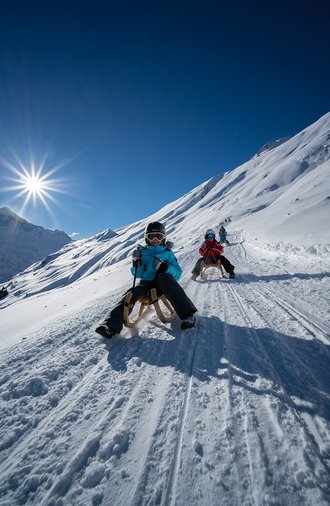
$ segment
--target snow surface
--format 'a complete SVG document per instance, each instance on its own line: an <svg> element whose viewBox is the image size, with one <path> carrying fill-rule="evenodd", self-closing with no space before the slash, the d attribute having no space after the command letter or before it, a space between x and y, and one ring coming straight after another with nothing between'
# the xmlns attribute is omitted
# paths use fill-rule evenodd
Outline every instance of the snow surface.
<svg viewBox="0 0 330 506"><path fill-rule="evenodd" d="M14 278L13 287L0 310L0 435L0 506L22 504L53 505L328 505L330 501L330 363L329 335L330 279L330 233L328 223L330 113L298 135L251 160L231 172L211 179L146 219L117 230L115 235L105 232L89 239L65 246L43 265L39 262ZM184 273L180 282L199 310L197 327L183 332L177 319L171 324L162 324L151 309L138 327L106 341L94 333L95 326L131 284L130 253L143 238L144 225L152 219L163 220ZM217 279L217 272L208 271L209 280L192 282L190 273L206 228L215 227L229 215L233 221L226 225L231 246L226 247L225 254L236 267L237 279Z"/></svg>

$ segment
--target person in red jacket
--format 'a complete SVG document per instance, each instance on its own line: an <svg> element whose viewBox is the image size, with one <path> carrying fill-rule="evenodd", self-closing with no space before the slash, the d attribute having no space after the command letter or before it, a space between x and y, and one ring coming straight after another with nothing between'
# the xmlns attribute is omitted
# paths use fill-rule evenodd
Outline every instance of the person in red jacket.
<svg viewBox="0 0 330 506"><path fill-rule="evenodd" d="M201 268L201 262L203 261L207 264L216 264L219 259L221 260L221 263L231 279L235 278L234 267L226 257L222 254L224 250L223 246L215 239L215 233L213 229L208 229L205 235L205 239L199 250L201 257L197 261L192 271L192 280L196 280L200 274Z"/></svg>

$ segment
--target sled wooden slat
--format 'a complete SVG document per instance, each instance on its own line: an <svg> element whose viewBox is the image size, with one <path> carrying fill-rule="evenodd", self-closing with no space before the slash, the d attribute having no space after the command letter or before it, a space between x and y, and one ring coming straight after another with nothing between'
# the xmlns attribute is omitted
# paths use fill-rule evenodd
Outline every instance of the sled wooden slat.
<svg viewBox="0 0 330 506"><path fill-rule="evenodd" d="M154 307L157 315L160 320L164 323L169 323L174 319L176 314L175 311L167 299L164 295L158 296L157 291L154 287L150 292L150 297L141 297L136 301L132 302L132 292L130 292L126 295L123 313L123 322L125 326L131 328L135 326L141 319L144 315L147 310L152 304ZM133 309L136 302L140 302L140 306L136 320L131 321L129 317L130 313ZM165 315L158 302L161 301L170 314Z"/></svg>
<svg viewBox="0 0 330 506"><path fill-rule="evenodd" d="M220 258L216 263L212 263L210 264L203 261L201 263L201 278L203 279L205 276L205 272L207 269L212 267L218 269L220 274L220 277L224 278L224 273L223 269Z"/></svg>

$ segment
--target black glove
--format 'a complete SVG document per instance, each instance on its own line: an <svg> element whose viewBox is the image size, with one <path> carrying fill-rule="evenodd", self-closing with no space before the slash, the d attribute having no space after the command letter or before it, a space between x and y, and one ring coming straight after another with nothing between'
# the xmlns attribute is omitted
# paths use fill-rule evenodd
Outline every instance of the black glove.
<svg viewBox="0 0 330 506"><path fill-rule="evenodd" d="M208 244L206 244L206 248L207 250L211 250L212 248L212 246Z"/></svg>
<svg viewBox="0 0 330 506"><path fill-rule="evenodd" d="M158 270L158 272L166 272L169 266L168 262L167 261L163 261Z"/></svg>
<svg viewBox="0 0 330 506"><path fill-rule="evenodd" d="M139 250L137 249L133 251L132 256L133 263L133 267L139 267L142 263L142 252Z"/></svg>
<svg viewBox="0 0 330 506"><path fill-rule="evenodd" d="M161 259L157 258L155 258L153 265L156 271L160 272L158 273L165 272L168 268L168 262L166 261L162 261Z"/></svg>

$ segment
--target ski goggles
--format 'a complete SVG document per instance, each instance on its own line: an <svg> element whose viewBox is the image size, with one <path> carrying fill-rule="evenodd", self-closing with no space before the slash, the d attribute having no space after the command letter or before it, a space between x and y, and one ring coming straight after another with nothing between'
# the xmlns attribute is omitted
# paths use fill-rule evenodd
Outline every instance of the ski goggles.
<svg viewBox="0 0 330 506"><path fill-rule="evenodd" d="M153 232L145 234L145 237L150 241L154 241L152 240L156 239L160 241L161 241L165 239L165 234L158 232Z"/></svg>
<svg viewBox="0 0 330 506"><path fill-rule="evenodd" d="M214 234L209 233L208 235L207 233L205 237L208 239L212 239L214 236Z"/></svg>

